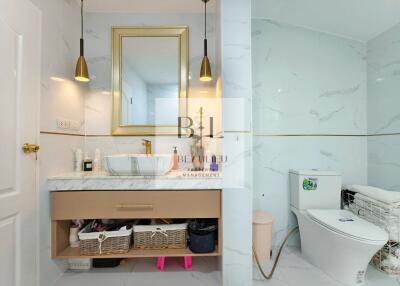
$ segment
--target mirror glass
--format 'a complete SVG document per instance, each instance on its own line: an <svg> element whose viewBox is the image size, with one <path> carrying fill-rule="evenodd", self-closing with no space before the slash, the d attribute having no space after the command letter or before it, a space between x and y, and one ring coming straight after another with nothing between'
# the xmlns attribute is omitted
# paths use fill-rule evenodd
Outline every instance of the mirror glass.
<svg viewBox="0 0 400 286"><path fill-rule="evenodd" d="M179 112L179 74L180 60L179 51L180 39L177 37L142 37L138 36L132 37L128 36L121 39L121 59L122 63L121 80L121 89L122 93L121 104L121 120L122 125L176 125Z"/></svg>

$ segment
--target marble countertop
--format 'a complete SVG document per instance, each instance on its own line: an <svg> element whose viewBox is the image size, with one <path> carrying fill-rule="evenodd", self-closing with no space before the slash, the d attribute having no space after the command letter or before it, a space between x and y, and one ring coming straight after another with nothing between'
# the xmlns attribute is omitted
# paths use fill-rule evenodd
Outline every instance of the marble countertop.
<svg viewBox="0 0 400 286"><path fill-rule="evenodd" d="M222 189L222 175L218 172L200 172L178 171L173 171L163 176L114 176L104 172L79 172L62 174L48 178L48 188L50 191L93 190L194 190L217 189Z"/></svg>

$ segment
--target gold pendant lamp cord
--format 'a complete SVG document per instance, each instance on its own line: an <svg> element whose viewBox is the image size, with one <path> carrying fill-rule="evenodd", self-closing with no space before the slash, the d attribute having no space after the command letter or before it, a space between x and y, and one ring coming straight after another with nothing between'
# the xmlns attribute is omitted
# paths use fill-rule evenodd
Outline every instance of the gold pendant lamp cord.
<svg viewBox="0 0 400 286"><path fill-rule="evenodd" d="M81 0L81 38L83 38L83 0Z"/></svg>
<svg viewBox="0 0 400 286"><path fill-rule="evenodd" d="M200 81L210 81L212 80L212 76L211 67L208 57L208 53L207 34L207 2L210 0L202 0L204 3L204 53L203 60L201 64L200 75Z"/></svg>
<svg viewBox="0 0 400 286"><path fill-rule="evenodd" d="M204 12L205 18L204 24L205 22L204 31L204 56L208 56L208 52L207 35L207 1L205 1L205 8Z"/></svg>
<svg viewBox="0 0 400 286"><path fill-rule="evenodd" d="M84 31L83 24L84 26L83 22L84 20L83 13L83 0L81 0L81 31L80 48L80 56L84 56L84 50L83 35Z"/></svg>
<svg viewBox="0 0 400 286"><path fill-rule="evenodd" d="M204 56L208 56L207 34L207 1L205 1L205 22L204 20L205 24L204 37L205 41L204 48Z"/></svg>
<svg viewBox="0 0 400 286"><path fill-rule="evenodd" d="M81 0L81 28L80 49L80 56L77 63L75 73L75 80L83 82L88 82L90 81L89 74L86 61L84 57L84 38L83 40L84 35L83 24L84 19L83 8L83 0Z"/></svg>

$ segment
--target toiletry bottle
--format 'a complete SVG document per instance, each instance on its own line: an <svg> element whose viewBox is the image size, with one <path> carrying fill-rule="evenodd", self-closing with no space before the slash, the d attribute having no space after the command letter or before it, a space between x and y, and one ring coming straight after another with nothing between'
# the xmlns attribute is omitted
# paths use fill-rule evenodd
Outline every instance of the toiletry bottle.
<svg viewBox="0 0 400 286"><path fill-rule="evenodd" d="M219 171L218 170L218 166L217 162L216 157L214 154L212 157L212 161L210 165L210 171L215 172Z"/></svg>
<svg viewBox="0 0 400 286"><path fill-rule="evenodd" d="M177 151L177 147L176 146L172 147L174 148L173 155L173 159L172 157L173 163L172 170L178 170L179 168L179 160Z"/></svg>
<svg viewBox="0 0 400 286"><path fill-rule="evenodd" d="M70 227L69 242L71 247L74 248L79 247L79 237L78 235L79 231L79 227L75 225L74 225Z"/></svg>
<svg viewBox="0 0 400 286"><path fill-rule="evenodd" d="M75 153L75 171L77 172L81 172L82 170L82 151L81 149L77 149Z"/></svg>
<svg viewBox="0 0 400 286"><path fill-rule="evenodd" d="M93 170L96 172L100 172L101 170L101 154L100 149L96 148L95 153L95 155L93 163Z"/></svg>
<svg viewBox="0 0 400 286"><path fill-rule="evenodd" d="M93 169L93 163L91 159L89 157L87 151L85 154L85 157L83 161L83 171L85 172L94 170Z"/></svg>

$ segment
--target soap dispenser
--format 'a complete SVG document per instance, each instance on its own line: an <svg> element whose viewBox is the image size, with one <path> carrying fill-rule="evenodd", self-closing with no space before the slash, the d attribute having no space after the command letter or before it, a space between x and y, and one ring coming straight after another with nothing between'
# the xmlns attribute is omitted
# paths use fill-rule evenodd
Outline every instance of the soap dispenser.
<svg viewBox="0 0 400 286"><path fill-rule="evenodd" d="M218 167L217 160L215 155L212 156L212 161L210 165L210 171L215 172L219 171L218 170Z"/></svg>
<svg viewBox="0 0 400 286"><path fill-rule="evenodd" d="M85 172L92 171L93 169L93 162L89 157L87 152L86 152L84 157L83 164L83 171Z"/></svg>
<svg viewBox="0 0 400 286"><path fill-rule="evenodd" d="M173 153L173 159L172 157L173 163L172 170L178 170L179 168L179 160L177 151L177 147L176 146L172 147L174 148Z"/></svg>

